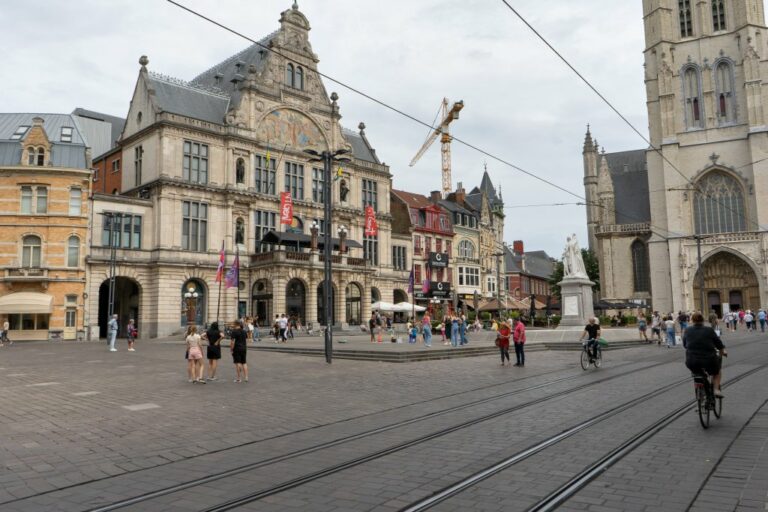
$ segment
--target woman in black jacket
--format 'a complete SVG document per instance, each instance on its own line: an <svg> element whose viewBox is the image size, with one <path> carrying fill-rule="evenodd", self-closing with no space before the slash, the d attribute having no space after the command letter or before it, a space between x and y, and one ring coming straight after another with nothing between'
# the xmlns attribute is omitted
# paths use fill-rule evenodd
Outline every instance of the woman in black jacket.
<svg viewBox="0 0 768 512"><path fill-rule="evenodd" d="M699 312L693 314L692 319L693 325L687 328L684 333L683 344L686 350L686 366L694 373L705 372L713 377L713 384L715 396L722 397L721 386L721 357L727 356L724 344L712 328L704 325L704 316Z"/></svg>

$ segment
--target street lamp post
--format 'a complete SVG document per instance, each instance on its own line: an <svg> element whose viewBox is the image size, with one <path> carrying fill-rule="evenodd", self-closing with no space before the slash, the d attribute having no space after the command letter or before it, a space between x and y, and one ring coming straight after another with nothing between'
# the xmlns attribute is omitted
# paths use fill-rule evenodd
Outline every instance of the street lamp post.
<svg viewBox="0 0 768 512"><path fill-rule="evenodd" d="M328 151L318 152L309 148L303 151L312 156L311 162L323 162L324 170L323 177L324 222L325 222L323 255L324 259L324 285L323 283L325 333L324 337L326 362L330 364L332 360L332 313L331 309L332 299L332 245L331 236L332 214L332 166L334 161L350 161L345 158L335 158L350 152L344 148L332 152Z"/></svg>
<svg viewBox="0 0 768 512"><path fill-rule="evenodd" d="M497 279L496 284L496 290L497 300L499 307L499 314L501 315L502 308L501 297L501 289L500 268L501 264L499 258L505 254L502 252L498 252L493 254L496 258L496 275ZM504 320L506 320L507 314L506 307L506 303L503 308L504 314Z"/></svg>
<svg viewBox="0 0 768 512"><path fill-rule="evenodd" d="M190 285L184 295L186 301L186 305L187 321L188 326L196 324L196 316L197 302L199 295L195 289L194 285Z"/></svg>
<svg viewBox="0 0 768 512"><path fill-rule="evenodd" d="M339 251L340 255L344 253L346 249L346 245L345 245L347 233L347 229L343 224L338 228L337 232L339 236Z"/></svg>

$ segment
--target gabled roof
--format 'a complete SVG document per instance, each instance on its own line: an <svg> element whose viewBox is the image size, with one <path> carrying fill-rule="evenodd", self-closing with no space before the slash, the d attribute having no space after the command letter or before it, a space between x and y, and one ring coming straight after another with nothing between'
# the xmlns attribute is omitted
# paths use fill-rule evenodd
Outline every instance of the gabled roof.
<svg viewBox="0 0 768 512"><path fill-rule="evenodd" d="M342 127L342 134L344 138L352 147L352 153L355 158L369 162L378 164L380 163L373 150L363 136L358 133Z"/></svg>
<svg viewBox="0 0 768 512"><path fill-rule="evenodd" d="M151 87L155 92L154 98L159 108L163 111L181 115L213 123L223 124L229 104L229 98L226 94L203 88L184 81L149 71L148 78Z"/></svg>
<svg viewBox="0 0 768 512"><path fill-rule="evenodd" d="M429 198L423 195L404 191L400 190L392 189L392 193L394 194L407 204L409 207L419 209L430 207L435 207L434 203L431 202Z"/></svg>
<svg viewBox="0 0 768 512"><path fill-rule="evenodd" d="M645 149L612 153L606 153L605 156L610 170L614 191L617 224L631 224L651 221L648 181Z"/></svg>
<svg viewBox="0 0 768 512"><path fill-rule="evenodd" d="M509 248L505 246L505 267L507 273L519 273L543 279L549 279L554 271L555 264L545 251L531 251L520 254L516 253Z"/></svg>
<svg viewBox="0 0 768 512"><path fill-rule="evenodd" d="M465 208L454 201L450 199L450 195L448 199L438 201L438 204L447 210L453 212L460 213L471 216L476 217L476 213Z"/></svg>

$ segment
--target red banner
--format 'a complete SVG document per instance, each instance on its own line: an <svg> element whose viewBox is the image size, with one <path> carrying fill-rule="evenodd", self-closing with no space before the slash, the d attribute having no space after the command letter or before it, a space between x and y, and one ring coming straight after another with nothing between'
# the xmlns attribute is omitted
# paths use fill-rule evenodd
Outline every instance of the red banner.
<svg viewBox="0 0 768 512"><path fill-rule="evenodd" d="M367 236L376 236L378 232L378 226L375 217L375 213L372 206L367 206L365 210L365 229L364 234Z"/></svg>
<svg viewBox="0 0 768 512"><path fill-rule="evenodd" d="M293 207L292 198L290 192L281 192L280 220L280 223L283 224L291 225L293 221Z"/></svg>

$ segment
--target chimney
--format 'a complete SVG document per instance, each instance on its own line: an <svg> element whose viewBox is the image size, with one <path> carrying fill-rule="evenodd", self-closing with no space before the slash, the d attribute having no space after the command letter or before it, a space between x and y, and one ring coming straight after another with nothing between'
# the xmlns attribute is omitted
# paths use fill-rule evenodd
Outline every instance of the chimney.
<svg viewBox="0 0 768 512"><path fill-rule="evenodd" d="M517 241L513 241L513 252L516 254L520 255L524 254L524 242L521 240L515 240Z"/></svg>
<svg viewBox="0 0 768 512"><path fill-rule="evenodd" d="M431 191L430 194L430 198L431 202L436 203L442 199L442 195L440 191Z"/></svg>
<svg viewBox="0 0 768 512"><path fill-rule="evenodd" d="M465 201L466 193L462 182L458 182L457 184L457 188L455 194L455 199L456 203L462 206L464 205Z"/></svg>
<svg viewBox="0 0 768 512"><path fill-rule="evenodd" d="M32 118L32 125L35 126L42 126L44 123L44 119L36 116Z"/></svg>

